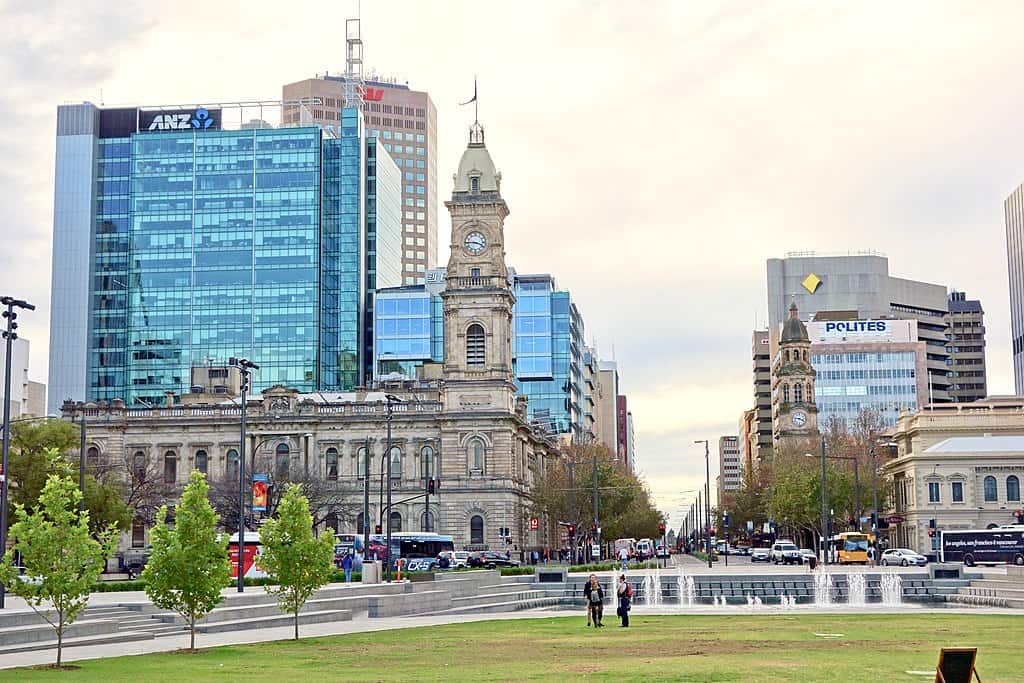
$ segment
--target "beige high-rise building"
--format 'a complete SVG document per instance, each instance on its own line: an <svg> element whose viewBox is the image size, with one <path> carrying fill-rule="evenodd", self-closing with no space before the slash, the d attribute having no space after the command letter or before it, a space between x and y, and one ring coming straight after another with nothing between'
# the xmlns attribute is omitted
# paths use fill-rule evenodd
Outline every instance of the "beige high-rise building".
<svg viewBox="0 0 1024 683"><path fill-rule="evenodd" d="M437 111L428 93L411 89L408 85L389 80L369 78L365 82L362 107L368 137L379 137L402 173L403 230L402 235L402 284L416 284L422 282L427 270L438 266L437 134ZM344 101L345 77L325 75L283 85L282 98L286 103L283 108L282 125L312 125L339 128Z"/></svg>
<svg viewBox="0 0 1024 683"><path fill-rule="evenodd" d="M597 432L599 441L607 447L618 458L619 434L618 407L617 403L618 391L618 377L617 366L614 361L598 361L598 375L602 391L596 404Z"/></svg>
<svg viewBox="0 0 1024 683"><path fill-rule="evenodd" d="M752 429L749 436L749 459L755 465L769 456L772 449L772 411L770 339L768 330L755 330L752 335L752 343L751 354L754 379L754 395L755 403Z"/></svg>
<svg viewBox="0 0 1024 683"><path fill-rule="evenodd" d="M979 400L987 396L984 311L979 300L968 300L964 292L952 291L949 296L949 313L947 317L950 338L949 345L952 385L949 393L953 401L959 403L967 403Z"/></svg>

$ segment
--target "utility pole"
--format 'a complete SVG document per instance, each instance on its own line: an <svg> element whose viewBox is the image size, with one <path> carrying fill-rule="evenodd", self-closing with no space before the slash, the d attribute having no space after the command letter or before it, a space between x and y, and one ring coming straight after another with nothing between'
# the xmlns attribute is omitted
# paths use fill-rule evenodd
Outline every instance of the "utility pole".
<svg viewBox="0 0 1024 683"><path fill-rule="evenodd" d="M392 437L391 426L394 403L401 403L402 399L386 393L386 449L387 469L387 483L386 530L387 565L386 574L387 582L391 582L391 568L393 563L400 558L392 556L392 549L391 545L392 535L391 513L392 499Z"/></svg>
<svg viewBox="0 0 1024 683"><path fill-rule="evenodd" d="M363 537L363 544L364 562L369 545L369 535L370 531L369 518L369 487L371 471L370 443L368 435L365 439L362 467L363 465L363 527L362 531Z"/></svg>
<svg viewBox="0 0 1024 683"><path fill-rule="evenodd" d="M569 471L568 521L574 530L575 527L574 496L574 461L570 450ZM575 545L574 534L569 534L569 542L570 566L575 565Z"/></svg>
<svg viewBox="0 0 1024 683"><path fill-rule="evenodd" d="M825 438L823 436L820 443L821 457L821 498L822 502L821 515L821 520L823 547L823 565L828 565L829 547L828 510L827 495L826 451Z"/></svg>
<svg viewBox="0 0 1024 683"><path fill-rule="evenodd" d="M239 478L238 495L238 509L239 517L238 521L237 568L237 592L244 593L245 555L245 535L246 531L245 516L245 472L247 432L247 396L251 371L260 369L258 365L246 359L230 357L227 364L239 368L240 378L241 406L240 437Z"/></svg>
<svg viewBox="0 0 1024 683"><path fill-rule="evenodd" d="M706 512L707 534L707 560L709 569L713 567L713 563L711 537L710 528L710 488L709 453L709 444L708 440L704 440L705 450L706 471L705 496Z"/></svg>
<svg viewBox="0 0 1024 683"><path fill-rule="evenodd" d="M596 451L593 457L593 514L594 544L600 548L599 505L598 468L598 460ZM600 561L600 556L592 559L595 561Z"/></svg>
<svg viewBox="0 0 1024 683"><path fill-rule="evenodd" d="M79 489L81 493L81 497L78 503L78 511L80 516L83 511L85 502L85 487L86 455L86 402L79 402L77 407L80 409L80 441L79 464Z"/></svg>
<svg viewBox="0 0 1024 683"><path fill-rule="evenodd" d="M876 448L873 432L871 436L870 454L872 466L873 506L873 518L872 525L874 552L873 564L877 565L879 558L879 527L878 522L879 514L877 474Z"/></svg>
<svg viewBox="0 0 1024 683"><path fill-rule="evenodd" d="M0 461L0 558L6 551L7 540L8 474L8 459L10 443L10 400L12 365L12 345L17 336L15 331L18 326L15 320L18 314L13 310L17 307L27 310L35 310L35 306L23 300L19 300L9 296L0 297L0 303L7 308L2 314L6 321L6 328L3 333L6 344L6 352L4 382L3 411L2 461ZM0 582L0 609L5 607L6 586Z"/></svg>

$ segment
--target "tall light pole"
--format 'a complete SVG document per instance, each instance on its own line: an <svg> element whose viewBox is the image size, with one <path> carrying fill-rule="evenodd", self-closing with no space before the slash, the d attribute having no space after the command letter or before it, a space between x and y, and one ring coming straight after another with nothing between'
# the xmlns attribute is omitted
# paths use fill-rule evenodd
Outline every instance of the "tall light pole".
<svg viewBox="0 0 1024 683"><path fill-rule="evenodd" d="M873 514L872 527L874 551L873 558L873 564L877 564L879 560L879 527L878 523L879 513L877 474L876 448L873 433L871 439L870 454L872 466L873 507Z"/></svg>
<svg viewBox="0 0 1024 683"><path fill-rule="evenodd" d="M706 548L708 567L712 569L713 563L710 530L710 481L709 458L709 440L694 440L696 444L704 443L705 447L706 480L705 485L705 519L706 543Z"/></svg>
<svg viewBox="0 0 1024 683"><path fill-rule="evenodd" d="M12 363L12 345L17 336L15 331L18 326L16 322L17 314L14 309L35 310L35 306L25 301L8 296L2 296L0 302L7 309L1 314L6 320L6 328L3 334L6 344L3 409L2 463L0 463L0 558L6 553L7 538L8 476L8 458L10 442L10 402ZM0 582L0 609L5 607L6 586Z"/></svg>
<svg viewBox="0 0 1024 683"><path fill-rule="evenodd" d="M392 502L392 457L391 450L392 439L391 424L394 404L404 402L399 398L390 394L386 394L386 442L387 476L386 526L386 540L387 554L386 581L391 582L391 564L399 558L392 558L391 540L392 536L391 510Z"/></svg>
<svg viewBox="0 0 1024 683"><path fill-rule="evenodd" d="M75 406L79 414L80 422L80 438L79 461L79 489L81 493L81 497L78 504L78 511L80 515L84 509L85 494L86 450L86 402L78 402Z"/></svg>
<svg viewBox="0 0 1024 683"><path fill-rule="evenodd" d="M828 520L827 485L826 462L826 452L825 439L823 436L820 441L821 463L821 484L822 498L821 519L823 543L823 566L828 564L829 537Z"/></svg>
<svg viewBox="0 0 1024 683"><path fill-rule="evenodd" d="M249 388L250 374L252 370L258 370L260 366L250 361L233 357L229 359L229 365L239 368L240 375L241 409L239 475L238 501L239 511L238 527L237 584L237 592L244 593L245 555L245 535L246 531L245 516L245 472L247 431L247 393Z"/></svg>

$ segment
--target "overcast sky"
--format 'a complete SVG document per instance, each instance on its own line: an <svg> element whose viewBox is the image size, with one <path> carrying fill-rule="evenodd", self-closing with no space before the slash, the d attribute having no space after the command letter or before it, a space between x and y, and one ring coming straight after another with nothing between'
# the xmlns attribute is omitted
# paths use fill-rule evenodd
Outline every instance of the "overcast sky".
<svg viewBox="0 0 1024 683"><path fill-rule="evenodd" d="M702 437L713 440L712 480L717 436L736 433L740 412L753 404L749 333L765 316L765 259L798 250L837 251L877 250L889 255L892 274L964 289L986 307L990 393L1012 392L1003 200L1023 179L1024 51L1019 48L1024 5L1018 2L760 3L567 1L498 3L366 0L362 8L366 65L431 93L439 114L439 197L445 197L471 122L471 108L459 108L479 75L480 116L511 212L505 228L509 263L522 272L550 272L572 294L603 357L616 359L637 427L637 465L674 525L703 479ZM356 2L212 2L202 3L0 0L0 225L4 235L0 290L38 304L37 312L23 314L21 333L32 342L32 379L46 381L55 111L61 102L102 99L108 105L279 99L282 84L344 69L344 18L356 14ZM442 206L442 263L447 261L447 220Z"/></svg>

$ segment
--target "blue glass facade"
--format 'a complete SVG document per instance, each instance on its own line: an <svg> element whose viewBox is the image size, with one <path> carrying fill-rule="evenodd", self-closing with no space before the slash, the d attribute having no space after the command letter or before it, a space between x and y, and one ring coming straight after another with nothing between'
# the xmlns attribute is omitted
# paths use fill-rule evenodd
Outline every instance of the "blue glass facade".
<svg viewBox="0 0 1024 683"><path fill-rule="evenodd" d="M167 390L177 395L189 391L191 368L244 355L261 365L252 382L255 392L280 383L300 391L346 390L363 383L362 345L369 270L395 274L400 267L395 234L400 232L400 186L398 170L385 152L374 149L372 170L360 112L346 109L339 138L327 138L318 127L137 133L99 141L97 217L90 303L90 326L87 380L90 400L124 398L129 405L162 403ZM390 240L382 256L370 250L370 213Z"/></svg>
<svg viewBox="0 0 1024 683"><path fill-rule="evenodd" d="M918 406L916 367L916 354L911 351L866 352L852 351L840 353L818 353L811 356L812 365L816 372L815 385L815 400L819 411L818 424L822 429L826 426L830 417L842 418L851 426L861 409L873 409L879 411L887 424L894 424L901 409L914 410Z"/></svg>
<svg viewBox="0 0 1024 683"><path fill-rule="evenodd" d="M440 296L433 295L420 284L387 290L378 291L375 308L375 337L374 341L375 377L398 373L408 378L416 377L416 369L426 362L444 362L444 352L443 303Z"/></svg>

